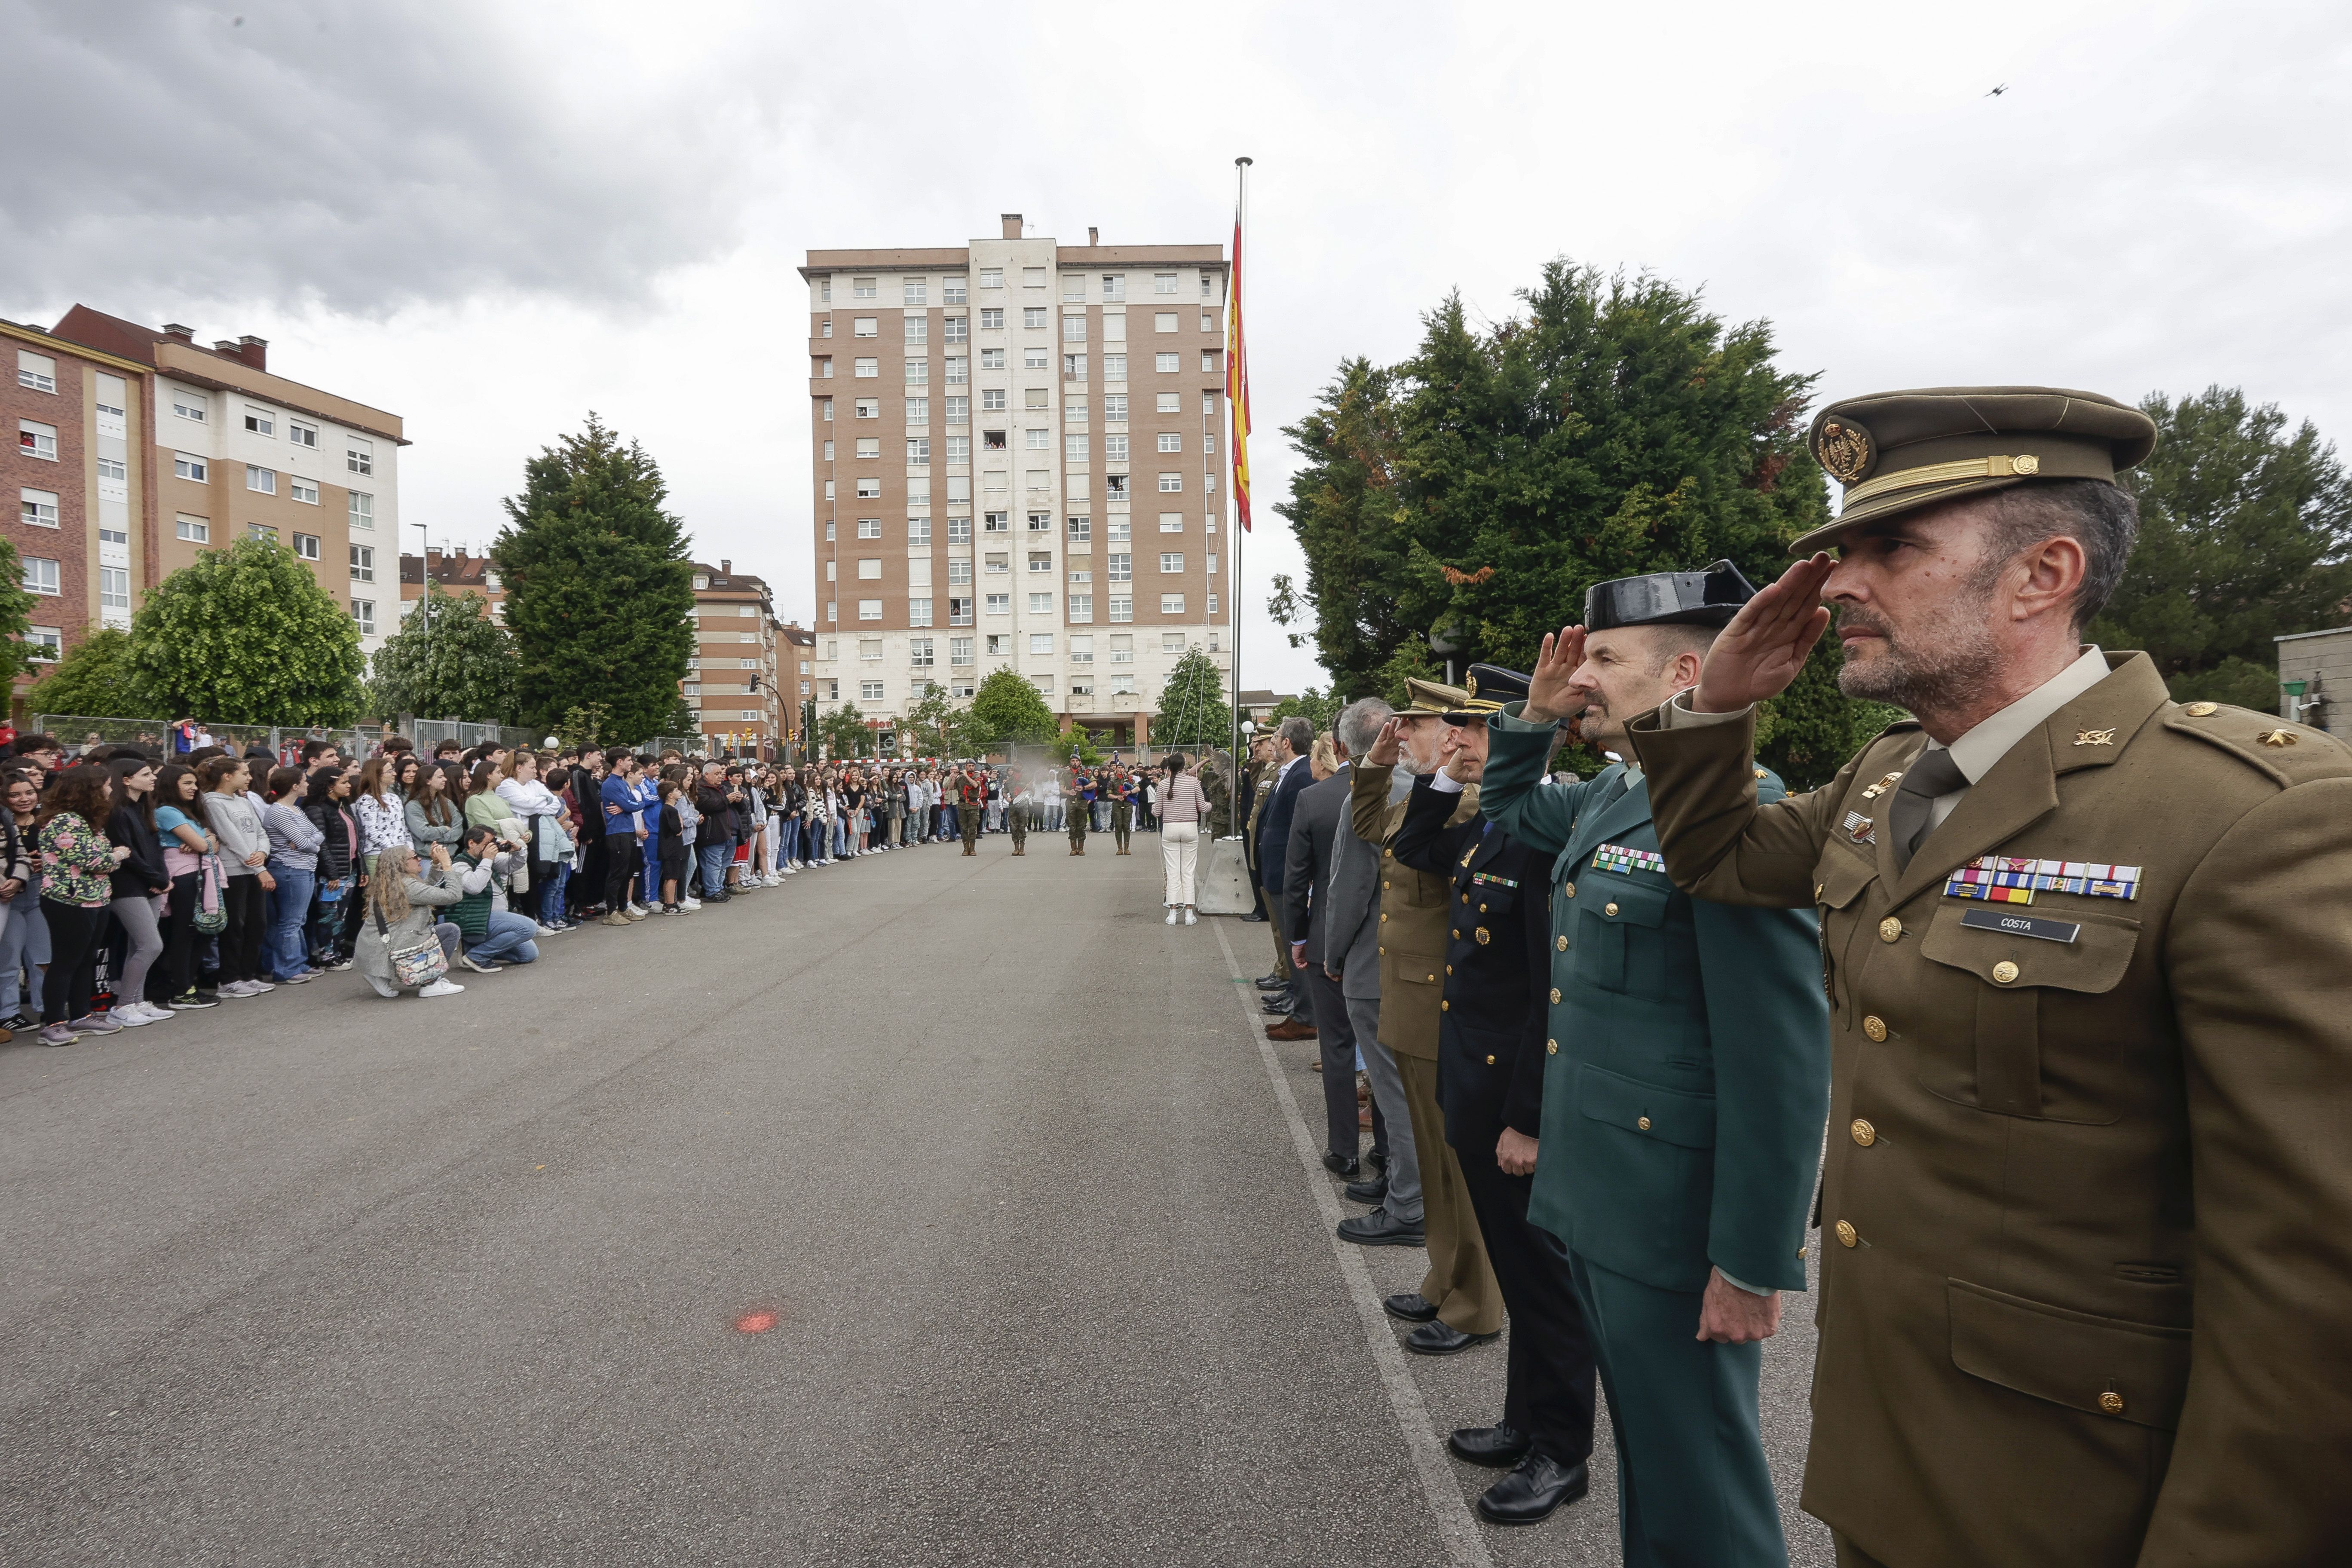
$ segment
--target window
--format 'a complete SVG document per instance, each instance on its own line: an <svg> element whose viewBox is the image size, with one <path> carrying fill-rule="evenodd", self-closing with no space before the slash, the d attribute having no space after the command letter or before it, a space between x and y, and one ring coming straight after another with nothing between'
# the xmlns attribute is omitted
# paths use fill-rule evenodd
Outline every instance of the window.
<svg viewBox="0 0 2352 1568"><path fill-rule="evenodd" d="M1063 317L1062 329L1063 341L1070 342L1083 342L1087 341L1087 321L1085 316L1078 314L1069 314Z"/></svg>
<svg viewBox="0 0 2352 1568"><path fill-rule="evenodd" d="M1162 493L1172 493L1181 492L1182 489L1182 475L1179 472L1161 472L1159 477L1158 489Z"/></svg>
<svg viewBox="0 0 2352 1568"><path fill-rule="evenodd" d="M1003 308L982 308L980 312L980 324L982 330L1002 330L1004 326L1004 311Z"/></svg>
<svg viewBox="0 0 2352 1568"><path fill-rule="evenodd" d="M1009 513L1002 510L984 513L984 525L983 531L993 533L1005 532L1009 531Z"/></svg>
<svg viewBox="0 0 2352 1568"><path fill-rule="evenodd" d="M1125 517L1112 517L1106 520L1108 542L1113 543L1128 542L1131 538L1131 521Z"/></svg>
<svg viewBox="0 0 2352 1568"><path fill-rule="evenodd" d="M1000 615L1010 615L1010 594L992 593L984 595L984 612L992 616Z"/></svg>
<svg viewBox="0 0 2352 1568"><path fill-rule="evenodd" d="M967 279L961 277L952 277L942 279L942 303L952 305L965 303L967 300Z"/></svg>
<svg viewBox="0 0 2352 1568"><path fill-rule="evenodd" d="M1176 373L1179 368L1179 355L1174 353L1161 353L1155 355L1155 368L1158 373Z"/></svg>
<svg viewBox="0 0 2352 1568"><path fill-rule="evenodd" d="M321 557L321 542L318 536L298 532L294 536L294 550L299 558L310 561L319 561Z"/></svg>
<svg viewBox="0 0 2352 1568"><path fill-rule="evenodd" d="M1087 379L1087 355L1083 353L1066 353L1063 357L1063 373L1066 379L1081 382Z"/></svg>
<svg viewBox="0 0 2352 1568"><path fill-rule="evenodd" d="M952 544L970 544L971 533L971 521L969 516L950 516L948 520L948 543Z"/></svg>
<svg viewBox="0 0 2352 1568"><path fill-rule="evenodd" d="M208 520L182 515L176 518L175 533L179 540L199 543L206 543L209 540Z"/></svg>
<svg viewBox="0 0 2352 1568"><path fill-rule="evenodd" d="M1160 559L1160 569L1161 573L1181 573L1183 569L1183 555L1180 552L1161 552Z"/></svg>
<svg viewBox="0 0 2352 1568"><path fill-rule="evenodd" d="M349 548L351 578L355 582L371 582L374 581L374 547L352 543Z"/></svg>
<svg viewBox="0 0 2352 1568"><path fill-rule="evenodd" d="M1107 463L1124 463L1129 459L1129 437L1125 435L1106 435L1105 452Z"/></svg>
<svg viewBox="0 0 2352 1568"><path fill-rule="evenodd" d="M1207 554L1204 570L1213 578L1218 571L1217 557L1213 552Z"/></svg>
<svg viewBox="0 0 2352 1568"><path fill-rule="evenodd" d="M1089 459L1087 437L1083 434L1070 434L1065 439L1065 462L1071 465L1086 465Z"/></svg>
<svg viewBox="0 0 2352 1568"><path fill-rule="evenodd" d="M1024 307L1024 330L1045 330L1048 324L1048 310L1042 306Z"/></svg>
<svg viewBox="0 0 2352 1568"><path fill-rule="evenodd" d="M277 471L254 465L246 465L246 485L249 491L274 495L277 490Z"/></svg>
<svg viewBox="0 0 2352 1568"><path fill-rule="evenodd" d="M1102 297L1105 301L1117 301L1125 299L1125 277L1119 274L1104 274L1101 279Z"/></svg>
<svg viewBox="0 0 2352 1568"><path fill-rule="evenodd" d="M878 418L879 409L879 398L860 398L854 401L854 416L858 419Z"/></svg>
<svg viewBox="0 0 2352 1568"><path fill-rule="evenodd" d="M1180 533L1183 531L1183 514L1173 512L1163 512L1159 514L1159 531L1163 533Z"/></svg>
<svg viewBox="0 0 2352 1568"><path fill-rule="evenodd" d="M1006 350L1000 348L983 348L981 352L981 370L1003 370L1006 368Z"/></svg>
<svg viewBox="0 0 2352 1568"><path fill-rule="evenodd" d="M1031 469L1026 471L1027 489L1032 492L1046 491L1051 489L1051 471L1046 469Z"/></svg>
<svg viewBox="0 0 2352 1568"><path fill-rule="evenodd" d="M805 698L812 694L812 682L804 679L799 682L800 695Z"/></svg>
<svg viewBox="0 0 2352 1568"><path fill-rule="evenodd" d="M59 527L59 498L56 492L24 488L20 492L20 519L24 525L54 529Z"/></svg>
<svg viewBox="0 0 2352 1568"><path fill-rule="evenodd" d="M928 384L929 363L927 359L918 358L909 358L905 361L905 384L912 385Z"/></svg>
<svg viewBox="0 0 2352 1568"><path fill-rule="evenodd" d="M835 521L828 519L824 524L824 539L829 542L835 539Z"/></svg>
<svg viewBox="0 0 2352 1568"><path fill-rule="evenodd" d="M964 316L950 316L944 318L943 342L950 343L966 342L969 339L969 318Z"/></svg>
<svg viewBox="0 0 2352 1568"><path fill-rule="evenodd" d="M1113 623L1128 623L1132 621L1132 598L1115 595L1108 599L1108 620Z"/></svg>
<svg viewBox="0 0 2352 1568"><path fill-rule="evenodd" d="M1154 274L1154 294L1159 295L1172 296L1178 292L1178 274L1171 272Z"/></svg>
<svg viewBox="0 0 2352 1568"><path fill-rule="evenodd" d="M908 438L906 443L906 460L908 466L929 466L930 443L927 438Z"/></svg>
<svg viewBox="0 0 2352 1568"><path fill-rule="evenodd" d="M878 478L861 478L856 481L856 498L862 500L875 500L880 498L880 481Z"/></svg>
<svg viewBox="0 0 2352 1568"><path fill-rule="evenodd" d="M176 416L199 423L206 422L208 416L208 402L202 395L175 388L173 393L173 412Z"/></svg>
<svg viewBox="0 0 2352 1568"><path fill-rule="evenodd" d="M826 316L820 323L819 337L825 339L831 339L835 334L835 323L832 317Z"/></svg>
<svg viewBox="0 0 2352 1568"><path fill-rule="evenodd" d="M60 595L59 577L60 569L58 561L24 555L22 562L22 586L27 592L37 595L56 596Z"/></svg>
<svg viewBox="0 0 2352 1568"><path fill-rule="evenodd" d="M931 520L927 517L911 517L908 522L908 542L910 546L928 546L931 540Z"/></svg>
<svg viewBox="0 0 2352 1568"><path fill-rule="evenodd" d="M354 437L347 437L347 471L354 474L373 475L373 443Z"/></svg>
<svg viewBox="0 0 2352 1568"><path fill-rule="evenodd" d="M1087 418L1087 402L1083 396L1074 397L1066 396L1064 404L1065 424L1084 425Z"/></svg>
<svg viewBox="0 0 2352 1568"><path fill-rule="evenodd" d="M37 391L55 395L55 359L19 348L17 354L17 379L20 386Z"/></svg>
<svg viewBox="0 0 2352 1568"><path fill-rule="evenodd" d="M929 421L929 397L908 397L905 402L905 422L909 426L928 425Z"/></svg>
<svg viewBox="0 0 2352 1568"><path fill-rule="evenodd" d="M318 431L315 426L301 420L289 418L288 422L288 438L291 444L314 449L318 447Z"/></svg>
<svg viewBox="0 0 2352 1568"><path fill-rule="evenodd" d="M878 336L878 317L857 317L853 319L853 337L870 338Z"/></svg>
<svg viewBox="0 0 2352 1568"><path fill-rule="evenodd" d="M950 657L951 665L967 666L973 664L973 638L968 636L950 638Z"/></svg>
<svg viewBox="0 0 2352 1568"><path fill-rule="evenodd" d="M1128 419L1128 397L1123 395L1113 395L1103 397L1103 407L1105 421L1114 423L1122 423Z"/></svg>
<svg viewBox="0 0 2352 1568"><path fill-rule="evenodd" d="M951 426L969 423L970 401L968 395L951 395L945 399L947 422ZM949 379L951 384L962 381L961 368L968 362L959 359L950 359L949 363Z"/></svg>
<svg viewBox="0 0 2352 1568"><path fill-rule="evenodd" d="M1003 287L1002 268L981 268L979 275L979 287L984 289L1000 289Z"/></svg>
<svg viewBox="0 0 2352 1568"><path fill-rule="evenodd" d="M908 624L913 626L929 626L932 623L932 601L930 597L910 597L908 601Z"/></svg>
<svg viewBox="0 0 2352 1568"><path fill-rule="evenodd" d="M1162 614L1183 614L1185 605L1184 595L1180 594L1163 594L1160 598L1160 609Z"/></svg>
<svg viewBox="0 0 2352 1568"><path fill-rule="evenodd" d="M818 378L831 378L835 374L833 356L828 355L813 356L813 376Z"/></svg>
<svg viewBox="0 0 2352 1568"><path fill-rule="evenodd" d="M1074 585L1086 586L1091 584L1091 571L1085 569L1079 569L1069 572L1067 581Z"/></svg>
<svg viewBox="0 0 2352 1568"><path fill-rule="evenodd" d="M19 447L21 456L52 461L58 460L56 426L50 425L28 420L19 420Z"/></svg>
<svg viewBox="0 0 2352 1568"><path fill-rule="evenodd" d="M1054 650L1054 635L1049 633L1032 633L1029 637L1028 652L1034 656L1050 656Z"/></svg>
<svg viewBox="0 0 2352 1568"><path fill-rule="evenodd" d="M1086 279L1083 274L1065 274L1062 280L1063 289L1062 297L1066 302L1083 302L1086 298Z"/></svg>
<svg viewBox="0 0 2352 1568"><path fill-rule="evenodd" d="M878 358L864 357L856 359L854 363L854 375L858 378L878 378Z"/></svg>
<svg viewBox="0 0 2352 1568"><path fill-rule="evenodd" d="M1024 288L1043 288L1046 286L1046 268L1043 267L1024 267L1023 270L1023 283Z"/></svg>
<svg viewBox="0 0 2352 1568"><path fill-rule="evenodd" d="M1181 451L1181 437L1180 434L1172 433L1160 433L1157 437L1157 450L1161 453L1177 453Z"/></svg>
<svg viewBox="0 0 2352 1568"><path fill-rule="evenodd" d="M948 563L948 583L950 586L969 586L972 581L972 563L968 559L951 559Z"/></svg>
<svg viewBox="0 0 2352 1568"><path fill-rule="evenodd" d="M1201 357L1201 370L1203 374L1220 374L1217 351L1202 351Z"/></svg>
<svg viewBox="0 0 2352 1568"><path fill-rule="evenodd" d="M823 422L833 422L835 418L835 401L831 396L817 400L821 413L820 417Z"/></svg>
<svg viewBox="0 0 2352 1568"><path fill-rule="evenodd" d="M1068 656L1072 664L1091 664L1093 660L1093 639L1090 636L1074 635L1069 640Z"/></svg>
<svg viewBox="0 0 2352 1568"><path fill-rule="evenodd" d="M1031 428L1024 431L1024 450L1050 450L1050 432L1041 428Z"/></svg>
<svg viewBox="0 0 2352 1568"><path fill-rule="evenodd" d="M863 599L858 602L858 618L862 621L879 621L882 617L882 601L878 599Z"/></svg>
<svg viewBox="0 0 2352 1568"><path fill-rule="evenodd" d="M881 535L880 519L859 519L857 522L857 537L861 539L879 539Z"/></svg>
<svg viewBox="0 0 2352 1568"><path fill-rule="evenodd" d="M1216 297L1216 275L1205 270L1200 274L1200 287L1201 298L1204 300L1213 300Z"/></svg>
<svg viewBox="0 0 2352 1568"><path fill-rule="evenodd" d="M1106 353L1104 357L1104 375L1108 381L1124 381L1127 375L1127 355L1123 353Z"/></svg>
<svg viewBox="0 0 2352 1568"><path fill-rule="evenodd" d="M902 282L902 303L908 306L922 306L928 304L928 279L905 279Z"/></svg>
<svg viewBox="0 0 2352 1568"><path fill-rule="evenodd" d="M934 647L934 639L927 637L918 637L909 639L909 661L913 668L929 668L935 665Z"/></svg>
<svg viewBox="0 0 2352 1568"><path fill-rule="evenodd" d="M1091 539L1091 518L1085 515L1073 515L1066 519L1067 538L1076 542L1086 542Z"/></svg>
<svg viewBox="0 0 2352 1568"><path fill-rule="evenodd" d="M1154 329L1157 333L1172 333L1178 331L1178 315L1174 312L1159 312L1154 314Z"/></svg>
<svg viewBox="0 0 2352 1568"><path fill-rule="evenodd" d="M1164 653L1172 653L1181 654L1186 650L1186 637L1184 633L1180 632L1162 632L1161 637L1161 648Z"/></svg>
<svg viewBox="0 0 2352 1568"><path fill-rule="evenodd" d="M317 483L299 477L289 476L289 496L294 501L314 505L319 504L320 497Z"/></svg>
<svg viewBox="0 0 2352 1568"><path fill-rule="evenodd" d="M949 437L946 441L945 460L951 465L970 463L970 437Z"/></svg>
<svg viewBox="0 0 2352 1568"><path fill-rule="evenodd" d="M973 600L969 595L950 596L949 603L950 616L949 622L950 626L971 626L973 615Z"/></svg>
<svg viewBox="0 0 2352 1568"><path fill-rule="evenodd" d="M861 661L878 662L883 658L883 642L879 637L860 639L858 643L858 657Z"/></svg>
<svg viewBox="0 0 2352 1568"><path fill-rule="evenodd" d="M879 679L860 681L860 700L866 701L878 701L884 700L885 682Z"/></svg>
<svg viewBox="0 0 2352 1568"><path fill-rule="evenodd" d="M1031 574L1050 574L1054 569L1054 561L1050 552L1032 552L1027 558L1027 569Z"/></svg>
<svg viewBox="0 0 2352 1568"><path fill-rule="evenodd" d="M877 279L873 278L853 279L853 299L871 299L877 298Z"/></svg>
<svg viewBox="0 0 2352 1568"><path fill-rule="evenodd" d="M1131 581L1132 572L1132 553L1113 553L1108 555L1107 576L1108 581L1115 584Z"/></svg>
<svg viewBox="0 0 2352 1568"><path fill-rule="evenodd" d="M1129 477L1121 473L1105 476L1105 499L1108 501L1124 501L1129 496Z"/></svg>
<svg viewBox="0 0 2352 1568"><path fill-rule="evenodd" d="M62 630L58 627L33 626L26 628L23 640L28 657L33 659L54 661L62 658Z"/></svg>
<svg viewBox="0 0 2352 1568"><path fill-rule="evenodd" d="M862 580L879 580L882 575L881 563L878 558L861 558L856 562L857 568L856 576Z"/></svg>
<svg viewBox="0 0 2352 1568"><path fill-rule="evenodd" d="M1110 662L1115 665L1121 664L1131 664L1134 658L1133 637L1131 634L1120 634L1110 637Z"/></svg>
<svg viewBox="0 0 2352 1568"><path fill-rule="evenodd" d="M375 635L375 601L356 598L351 601L352 614L362 637Z"/></svg>

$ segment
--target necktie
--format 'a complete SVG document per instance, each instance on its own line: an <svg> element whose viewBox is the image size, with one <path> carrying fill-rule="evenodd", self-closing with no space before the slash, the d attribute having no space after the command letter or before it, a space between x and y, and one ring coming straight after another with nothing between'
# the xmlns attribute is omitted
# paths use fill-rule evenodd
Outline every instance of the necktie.
<svg viewBox="0 0 2352 1568"><path fill-rule="evenodd" d="M1904 868L1930 831L1932 802L1938 796L1967 787L1969 781L1947 749L1936 748L1922 752L1904 773L1891 812L1892 842L1898 873Z"/></svg>

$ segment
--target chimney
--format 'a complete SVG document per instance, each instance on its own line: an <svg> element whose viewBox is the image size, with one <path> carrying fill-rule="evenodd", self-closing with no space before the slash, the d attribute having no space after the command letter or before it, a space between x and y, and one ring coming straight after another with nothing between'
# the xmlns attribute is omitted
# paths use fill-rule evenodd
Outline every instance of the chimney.
<svg viewBox="0 0 2352 1568"><path fill-rule="evenodd" d="M236 353L242 362L257 371L267 371L267 340L252 335L244 335L239 338Z"/></svg>
<svg viewBox="0 0 2352 1568"><path fill-rule="evenodd" d="M1098 227L1090 225L1087 230L1088 236L1089 247L1099 247Z"/></svg>
<svg viewBox="0 0 2352 1568"><path fill-rule="evenodd" d="M429 565L437 565L442 556L442 551L440 547L428 545L425 550L425 558Z"/></svg>
<svg viewBox="0 0 2352 1568"><path fill-rule="evenodd" d="M1020 239L1023 236L1023 216L1016 213L1001 215L1002 229L1002 237L1005 239Z"/></svg>
<svg viewBox="0 0 2352 1568"><path fill-rule="evenodd" d="M165 337L194 347L193 329L185 325L175 323L164 323L161 329Z"/></svg>
<svg viewBox="0 0 2352 1568"><path fill-rule="evenodd" d="M731 560L725 558L720 559L720 575L731 575Z"/></svg>

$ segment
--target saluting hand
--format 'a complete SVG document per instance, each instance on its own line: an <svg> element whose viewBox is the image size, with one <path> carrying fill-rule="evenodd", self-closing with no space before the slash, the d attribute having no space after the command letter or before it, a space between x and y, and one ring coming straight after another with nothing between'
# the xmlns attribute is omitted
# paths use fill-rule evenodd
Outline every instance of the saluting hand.
<svg viewBox="0 0 2352 1568"><path fill-rule="evenodd" d="M1557 634L1545 636L1530 679L1528 695L1524 703L1521 717L1532 722L1554 721L1572 712L1580 711L1584 704L1569 685L1570 679L1584 661L1585 631L1580 626L1569 626Z"/></svg>
<svg viewBox="0 0 2352 1568"><path fill-rule="evenodd" d="M1695 712L1733 712L1778 695L1792 682L1832 619L1820 597L1835 564L1825 552L1796 563L1744 605L1716 640L1706 657L1699 682L1691 693L1690 707Z"/></svg>
<svg viewBox="0 0 2352 1568"><path fill-rule="evenodd" d="M1363 759L1369 766L1392 766L1400 760L1402 750L1402 736L1405 722L1402 718L1392 718L1384 724Z"/></svg>

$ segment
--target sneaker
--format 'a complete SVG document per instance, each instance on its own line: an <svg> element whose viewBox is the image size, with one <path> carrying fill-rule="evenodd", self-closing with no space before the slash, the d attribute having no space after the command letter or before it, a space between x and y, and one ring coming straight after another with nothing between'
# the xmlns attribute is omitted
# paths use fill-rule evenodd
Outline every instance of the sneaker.
<svg viewBox="0 0 2352 1568"><path fill-rule="evenodd" d="M218 997L226 999L243 999L254 994L247 990L245 982L231 981L216 986L215 994Z"/></svg>
<svg viewBox="0 0 2352 1568"><path fill-rule="evenodd" d="M92 1014L71 1021L64 1026L76 1035L109 1035L121 1031L122 1025L113 1019Z"/></svg>
<svg viewBox="0 0 2352 1568"><path fill-rule="evenodd" d="M279 976L276 984L290 985L306 984L318 977L318 972L306 970L292 975Z"/></svg>
<svg viewBox="0 0 2352 1568"><path fill-rule="evenodd" d="M482 962L470 953L461 953L458 962L471 971L481 973L499 973L503 966Z"/></svg>
<svg viewBox="0 0 2352 1568"><path fill-rule="evenodd" d="M465 986L444 978L436 981L418 991L418 996L427 998L444 996L459 994L466 990Z"/></svg>
<svg viewBox="0 0 2352 1568"><path fill-rule="evenodd" d="M363 976L371 988L380 996L388 999L397 999L399 991L388 981L373 975Z"/></svg>
<svg viewBox="0 0 2352 1568"><path fill-rule="evenodd" d="M670 916L678 915L684 912L677 905L666 903L660 907L659 913L665 916Z"/></svg>
<svg viewBox="0 0 2352 1568"><path fill-rule="evenodd" d="M681 906L690 911L698 910L702 907L701 901L690 896L687 896L681 900Z"/></svg>
<svg viewBox="0 0 2352 1568"><path fill-rule="evenodd" d="M168 1021L174 1016L169 1008L152 1003L143 1002L138 1005L150 1022Z"/></svg>
<svg viewBox="0 0 2352 1568"><path fill-rule="evenodd" d="M257 994L268 992L275 989L275 985L271 983L257 979L246 982L248 994Z"/></svg>
<svg viewBox="0 0 2352 1568"><path fill-rule="evenodd" d="M144 1026L153 1021L146 1014L142 1005L135 1003L115 1006L107 1016L121 1026L129 1027Z"/></svg>
<svg viewBox="0 0 2352 1568"><path fill-rule="evenodd" d="M40 1045L51 1047L66 1047L74 1043L78 1037L67 1025L58 1024L47 1026L42 1028L37 1038Z"/></svg>
<svg viewBox="0 0 2352 1568"><path fill-rule="evenodd" d="M350 971L353 966L353 960L349 957L340 957L323 966L327 973L341 973Z"/></svg>
<svg viewBox="0 0 2352 1568"><path fill-rule="evenodd" d="M208 1008L218 1005L216 998L205 996L191 989L172 999L168 1005L173 1012Z"/></svg>
<svg viewBox="0 0 2352 1568"><path fill-rule="evenodd" d="M541 937L547 937L562 933L562 928L558 926L551 926L543 923L538 925L536 929L536 935Z"/></svg>
<svg viewBox="0 0 2352 1568"><path fill-rule="evenodd" d="M1168 910L1164 923L1172 926L1179 923L1179 911L1176 907L1171 906Z"/></svg>
<svg viewBox="0 0 2352 1568"><path fill-rule="evenodd" d="M1194 909L1190 906L1186 906L1183 910L1183 920L1182 923L1188 926L1197 924L1197 917Z"/></svg>
<svg viewBox="0 0 2352 1568"><path fill-rule="evenodd" d="M632 923L626 916L615 911L605 916L600 923L609 927L627 927Z"/></svg>

